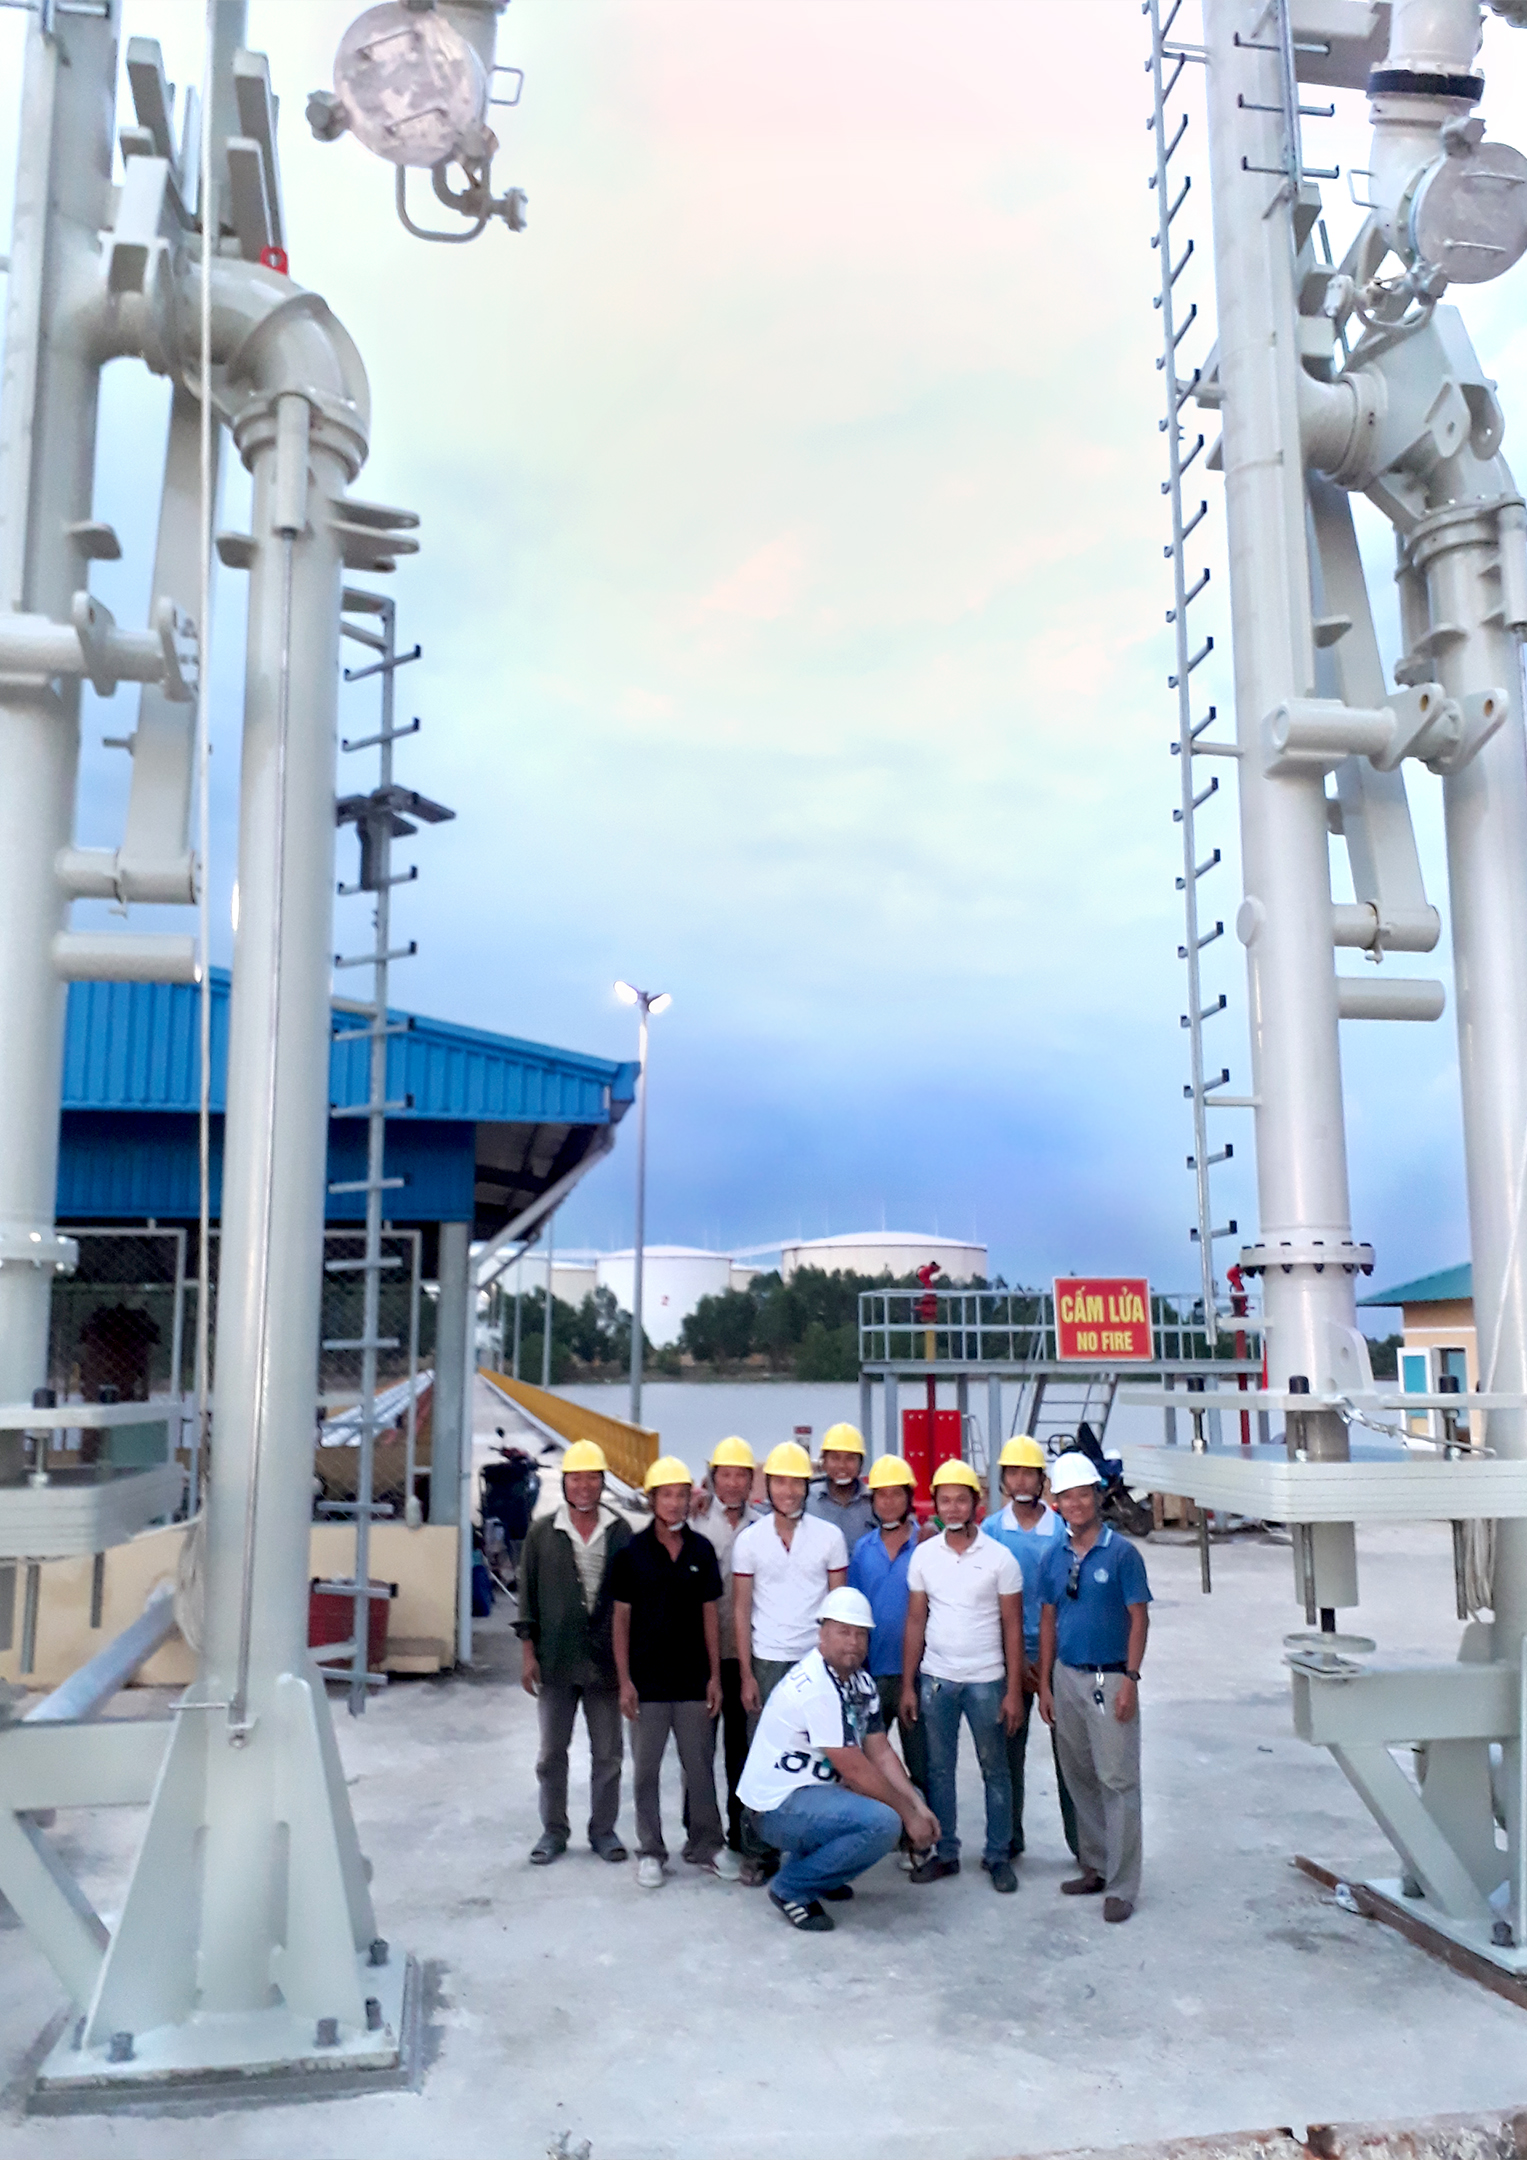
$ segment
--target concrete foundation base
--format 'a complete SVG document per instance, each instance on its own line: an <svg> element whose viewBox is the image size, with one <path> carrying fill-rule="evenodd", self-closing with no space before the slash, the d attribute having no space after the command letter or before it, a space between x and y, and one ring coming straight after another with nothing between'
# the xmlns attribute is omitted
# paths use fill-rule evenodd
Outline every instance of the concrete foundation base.
<svg viewBox="0 0 1527 2160"><path fill-rule="evenodd" d="M84 2020L71 2020L48 2052L26 2102L27 2113L44 2115L229 2108L396 2090L414 2083L418 2068L419 1978L413 1959L395 1955L381 1968L360 1960L363 1990L376 2006L373 2030L341 2030L329 2045L319 2043L312 2020L299 2020L281 2006L250 2015L200 2015L181 2025L131 2036L131 2060L112 2062L107 2049L82 2049L77 2042Z"/></svg>

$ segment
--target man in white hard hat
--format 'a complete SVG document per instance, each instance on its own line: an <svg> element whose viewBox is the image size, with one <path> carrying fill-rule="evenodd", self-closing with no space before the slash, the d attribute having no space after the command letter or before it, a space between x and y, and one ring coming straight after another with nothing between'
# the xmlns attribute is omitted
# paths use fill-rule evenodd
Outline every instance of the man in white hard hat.
<svg viewBox="0 0 1527 2160"><path fill-rule="evenodd" d="M801 1932L829 1932L835 1926L822 1901L848 1901L853 1880L893 1849L903 1826L918 1849L936 1843L939 1826L889 1745L874 1681L864 1670L874 1618L869 1601L859 1592L839 1587L831 1592L820 1607L817 1647L790 1670L770 1696L758 1721L739 1790L760 1841L787 1854L769 1894L785 1921Z"/></svg>
<svg viewBox="0 0 1527 2160"><path fill-rule="evenodd" d="M1054 1729L1065 1778L1075 1806L1081 1874L1061 1884L1064 1895L1104 1895L1103 1918L1110 1923L1127 1921L1138 1899L1141 1869L1140 1731L1138 1685L1148 1631L1150 1592L1143 1560L1135 1547L1101 1521L1099 1473L1088 1457L1073 1452L1056 1460L1050 1487L1069 1534L1064 1542L1054 1540L1041 1562L1040 1712Z"/></svg>

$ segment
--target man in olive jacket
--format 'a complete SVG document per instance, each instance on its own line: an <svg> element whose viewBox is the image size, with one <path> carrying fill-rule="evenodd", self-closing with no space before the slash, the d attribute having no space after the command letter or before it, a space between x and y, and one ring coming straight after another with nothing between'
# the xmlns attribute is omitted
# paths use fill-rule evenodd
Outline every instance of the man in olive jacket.
<svg viewBox="0 0 1527 2160"><path fill-rule="evenodd" d="M632 1537L631 1525L603 1499L606 1464L602 1450L593 1442L577 1441L564 1452L562 1471L563 1500L553 1513L532 1522L521 1557L517 1632L522 1640L522 1685L538 1700L540 1745L537 1769L542 1834L529 1855L533 1864L548 1865L565 1851L568 1840L568 1751L580 1702L589 1739L591 1759L590 1845L607 1862L624 1862L628 1853L616 1834L622 1762L622 1730L612 1642L611 1562Z"/></svg>

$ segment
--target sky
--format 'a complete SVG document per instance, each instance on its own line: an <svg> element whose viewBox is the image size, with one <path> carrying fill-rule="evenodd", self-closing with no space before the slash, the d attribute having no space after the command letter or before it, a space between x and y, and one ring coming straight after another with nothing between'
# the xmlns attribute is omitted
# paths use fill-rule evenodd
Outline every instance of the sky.
<svg viewBox="0 0 1527 2160"><path fill-rule="evenodd" d="M323 293L358 342L373 386L372 456L354 492L420 513L422 553L393 579L402 638L425 653L399 680L400 716L424 721L399 774L458 813L416 844L420 876L394 918L420 956L394 973L400 1006L614 1058L634 1054L634 1018L611 995L617 976L674 996L652 1031L648 1237L724 1248L882 1226L978 1236L1010 1281L1073 1271L1148 1273L1165 1290L1195 1285L1186 1075L1169 634L1143 19L1124 0L513 0L498 55L525 72L495 174L529 195L528 230L440 248L408 238L392 214L392 173L351 139L315 144L302 114L356 8L320 0L252 0L249 31L283 99L280 145L292 276ZM1343 1025L1354 1222L1391 1282L1467 1254L1452 1015L1434 1026ZM126 361L105 377L95 513L118 526L125 558L92 578L121 621L143 620L168 390ZM229 958L244 581L218 575L214 647L214 961ZM1228 933L1206 956L1205 988L1229 999L1208 1054L1248 1086L1232 780L1200 826L1226 858L1201 895ZM1509 416L1527 415L1527 268L1461 301ZM128 761L99 740L131 724L127 693L87 705L78 838L109 846L120 836ZM563 1208L558 1247L630 1244L634 1132ZM1338 117L1309 125L1309 161L1342 165L1326 196L1335 252L1355 228L1367 140L1363 100L1337 92ZM125 31L160 36L172 80L198 73L200 8L128 0ZM1220 512L1211 475L1203 557L1214 577L1195 618L1218 639L1204 694L1228 713ZM1492 22L1483 58L1502 135L1527 105L1527 41ZM1251 1118L1224 1113L1235 1160L1216 1173L1216 1216L1256 1226ZM1179 288L1212 320L1204 135L1195 110L1187 144L1197 256ZM0 14L0 226L8 222L22 16ZM1407 771L1431 897L1446 912L1439 782ZM1396 650L1389 537L1360 505L1386 654ZM371 689L342 691L341 732L369 733ZM366 942L359 902L338 902L337 950ZM248 486L234 462L218 522L241 527ZM1398 969L1447 976L1445 946ZM138 908L133 928L179 926Z"/></svg>

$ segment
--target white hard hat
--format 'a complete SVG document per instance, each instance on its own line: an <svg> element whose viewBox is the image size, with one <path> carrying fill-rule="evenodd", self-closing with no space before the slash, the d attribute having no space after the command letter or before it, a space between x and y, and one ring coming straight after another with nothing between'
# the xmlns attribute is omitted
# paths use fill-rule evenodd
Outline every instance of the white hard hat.
<svg viewBox="0 0 1527 2160"><path fill-rule="evenodd" d="M833 1620L846 1625L872 1630L874 1626L874 1615L869 1601L861 1591L841 1587L830 1592L819 1610L819 1621Z"/></svg>
<svg viewBox="0 0 1527 2160"><path fill-rule="evenodd" d="M1051 1493L1058 1495L1066 1491L1090 1485L1095 1486L1101 1485L1103 1481L1094 1463L1085 1455L1075 1451L1062 1454L1055 1462L1050 1474Z"/></svg>

